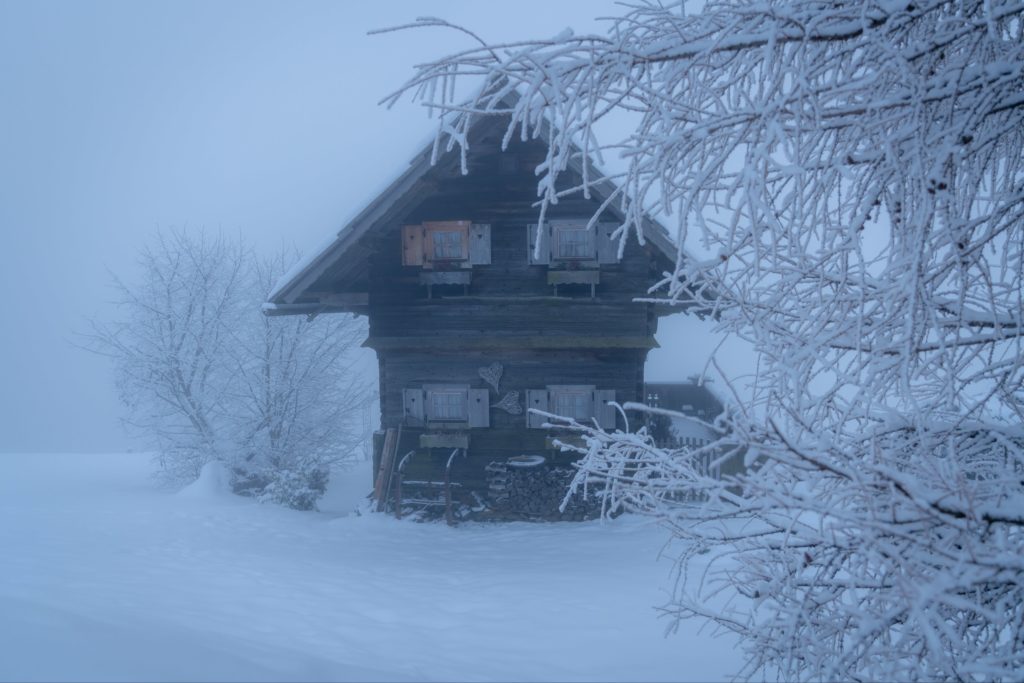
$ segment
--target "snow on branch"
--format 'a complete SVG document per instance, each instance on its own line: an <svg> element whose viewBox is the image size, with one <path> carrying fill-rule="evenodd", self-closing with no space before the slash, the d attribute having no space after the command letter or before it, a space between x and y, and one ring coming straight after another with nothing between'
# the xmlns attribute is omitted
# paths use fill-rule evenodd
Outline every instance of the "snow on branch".
<svg viewBox="0 0 1024 683"><path fill-rule="evenodd" d="M703 617L746 638L746 677L769 675L789 680L1018 679L1024 664L1024 438L1024 334L1024 4L1015 0L837 0L712 0L690 15L683 4L631 3L598 35L573 35L472 48L419 66L413 78L385 101L412 95L440 116L439 146L466 146L470 126L481 116L507 116L506 143L515 136L548 140L548 158L538 170L539 214L563 196L554 188L579 149L621 157L626 166L616 198L627 216L619 236L642 235L645 211L675 222L677 243L705 253L699 261L680 257L650 299L675 301L690 297L716 312L720 329L751 342L758 355L758 374L737 410L729 413L709 451L746 461L746 470L729 477L708 477L690 454L659 447L641 434L606 433L586 427L579 482L603 481L609 509L630 509L664 519L683 549L679 589L665 612L674 618ZM633 118L626 138L598 145L594 128L616 111ZM702 551L714 554L708 575L688 576L686 558ZM457 99L454 84L471 78L470 95Z"/></svg>

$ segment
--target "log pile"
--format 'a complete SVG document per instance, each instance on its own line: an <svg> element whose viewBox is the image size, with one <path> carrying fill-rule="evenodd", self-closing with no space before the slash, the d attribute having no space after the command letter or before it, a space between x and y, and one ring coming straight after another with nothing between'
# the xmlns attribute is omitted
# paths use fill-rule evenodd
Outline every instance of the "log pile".
<svg viewBox="0 0 1024 683"><path fill-rule="evenodd" d="M579 521L599 518L602 504L592 489L586 499L580 491L570 499L564 511L559 510L576 471L568 467L554 467L543 464L527 467L513 466L506 462L492 462L487 467L489 486L487 504L494 514L504 518L556 521Z"/></svg>

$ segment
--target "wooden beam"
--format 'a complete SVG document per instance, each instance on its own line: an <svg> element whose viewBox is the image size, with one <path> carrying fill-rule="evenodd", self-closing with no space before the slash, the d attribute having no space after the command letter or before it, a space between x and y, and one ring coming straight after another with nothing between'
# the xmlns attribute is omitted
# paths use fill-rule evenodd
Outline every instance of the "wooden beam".
<svg viewBox="0 0 1024 683"><path fill-rule="evenodd" d="M381 513L385 509L390 477L394 462L395 455L397 451L399 435L397 429L389 428L386 432L380 460L380 464L375 483L374 492L377 503L377 511Z"/></svg>
<svg viewBox="0 0 1024 683"><path fill-rule="evenodd" d="M553 335L511 336L496 336L438 335L440 336L370 337L362 345L376 350L410 349L449 350L455 352L470 350L544 349L587 349L632 348L650 349L660 347L652 336L585 336Z"/></svg>
<svg viewBox="0 0 1024 683"><path fill-rule="evenodd" d="M320 305L336 307L369 306L369 297L368 292L322 292L312 291L305 294L310 298L318 299Z"/></svg>
<svg viewBox="0 0 1024 683"><path fill-rule="evenodd" d="M421 448L460 448L465 449L469 447L469 434L462 432L453 433L449 432L442 432L440 433L425 433L420 435L419 440L419 444Z"/></svg>

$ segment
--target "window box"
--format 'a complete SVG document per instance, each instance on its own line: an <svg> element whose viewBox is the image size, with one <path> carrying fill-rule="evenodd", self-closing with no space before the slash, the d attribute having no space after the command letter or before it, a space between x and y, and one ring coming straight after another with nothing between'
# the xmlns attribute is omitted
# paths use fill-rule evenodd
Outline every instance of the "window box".
<svg viewBox="0 0 1024 683"><path fill-rule="evenodd" d="M472 280L472 276L471 272L467 270L461 271L427 271L419 273L419 284L427 286L427 298L433 298L433 286L461 286L463 295L468 294L468 288Z"/></svg>
<svg viewBox="0 0 1024 683"><path fill-rule="evenodd" d="M468 449L469 445L469 435L466 433L426 433L419 436L419 446L422 448L459 448Z"/></svg>
<svg viewBox="0 0 1024 683"><path fill-rule="evenodd" d="M558 297L560 285L589 285L589 291L591 300L596 297L596 287L600 282L600 272L597 270L549 270L547 274L547 283L554 286L554 295Z"/></svg>

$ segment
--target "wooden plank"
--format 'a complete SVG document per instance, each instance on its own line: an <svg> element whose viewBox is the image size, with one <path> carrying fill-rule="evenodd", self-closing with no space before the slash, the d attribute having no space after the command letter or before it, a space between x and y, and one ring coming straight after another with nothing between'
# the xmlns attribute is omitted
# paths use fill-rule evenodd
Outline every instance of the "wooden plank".
<svg viewBox="0 0 1024 683"><path fill-rule="evenodd" d="M521 349L645 349L659 348L655 338L646 336L626 337L612 337L563 335L483 336L458 337L458 335L387 337L370 337L362 345L377 350L418 349L450 350L455 349L466 351Z"/></svg>
<svg viewBox="0 0 1024 683"><path fill-rule="evenodd" d="M398 430L390 427L386 432L380 462L380 467L377 474L374 491L377 502L377 511L382 513L386 504L386 493L398 443Z"/></svg>
<svg viewBox="0 0 1024 683"><path fill-rule="evenodd" d="M442 432L438 433L429 433L421 434L419 438L419 444L421 448L468 448L470 439L469 434L462 432Z"/></svg>

